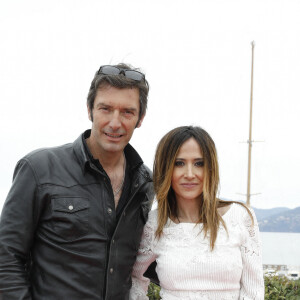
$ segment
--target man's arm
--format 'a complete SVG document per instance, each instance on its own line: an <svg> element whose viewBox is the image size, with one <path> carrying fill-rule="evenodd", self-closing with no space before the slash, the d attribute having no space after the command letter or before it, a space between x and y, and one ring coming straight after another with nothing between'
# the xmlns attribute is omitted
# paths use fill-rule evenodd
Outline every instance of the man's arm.
<svg viewBox="0 0 300 300"><path fill-rule="evenodd" d="M35 201L37 190L37 185L34 173L29 163L25 160L20 160L15 169L13 183L10 191L4 204L0 220L0 300L8 299L13 300L31 299L30 286L27 269L30 257L30 249L33 242L37 215L36 210L36 205Z"/></svg>
<svg viewBox="0 0 300 300"><path fill-rule="evenodd" d="M151 282L157 284L155 285L160 285L158 277L155 269L156 269L157 264L155 260L154 262L150 264L150 265L146 271L143 275L145 277L149 278Z"/></svg>

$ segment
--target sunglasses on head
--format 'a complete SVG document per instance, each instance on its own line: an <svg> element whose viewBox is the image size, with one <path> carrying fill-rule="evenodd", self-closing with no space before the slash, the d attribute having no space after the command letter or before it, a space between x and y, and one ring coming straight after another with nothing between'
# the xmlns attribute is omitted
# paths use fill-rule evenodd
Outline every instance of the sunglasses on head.
<svg viewBox="0 0 300 300"><path fill-rule="evenodd" d="M126 77L133 80L137 81L141 81L145 79L145 75L142 73L134 70L130 70L124 69L114 66L108 65L103 65L105 66L101 66L97 74L112 75L118 75L122 74Z"/></svg>

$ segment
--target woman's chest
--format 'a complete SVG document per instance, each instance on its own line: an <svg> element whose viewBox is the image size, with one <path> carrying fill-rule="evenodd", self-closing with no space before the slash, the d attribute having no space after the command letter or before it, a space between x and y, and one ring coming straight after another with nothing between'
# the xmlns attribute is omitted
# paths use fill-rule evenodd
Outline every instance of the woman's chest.
<svg viewBox="0 0 300 300"><path fill-rule="evenodd" d="M182 226L169 227L164 232L155 249L157 256L157 272L161 282L170 288L184 288L183 285L188 284L190 288L196 285L201 289L205 289L206 285L217 278L220 283L228 281L234 282L238 282L241 276L242 266L242 261L240 249L241 241L241 235L239 231L228 226L228 235L224 228L220 228L213 252L210 249L209 236L205 237L203 232L201 232L201 225L194 226L194 224L178 224Z"/></svg>

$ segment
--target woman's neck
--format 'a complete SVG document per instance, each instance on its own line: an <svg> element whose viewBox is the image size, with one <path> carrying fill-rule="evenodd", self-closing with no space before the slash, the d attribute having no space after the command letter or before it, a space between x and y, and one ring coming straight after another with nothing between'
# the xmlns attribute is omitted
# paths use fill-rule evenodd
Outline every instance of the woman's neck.
<svg viewBox="0 0 300 300"><path fill-rule="evenodd" d="M186 199L181 201L180 199L177 199L177 219L177 223L197 223L199 220L199 214L201 203L200 204L201 199L186 200Z"/></svg>

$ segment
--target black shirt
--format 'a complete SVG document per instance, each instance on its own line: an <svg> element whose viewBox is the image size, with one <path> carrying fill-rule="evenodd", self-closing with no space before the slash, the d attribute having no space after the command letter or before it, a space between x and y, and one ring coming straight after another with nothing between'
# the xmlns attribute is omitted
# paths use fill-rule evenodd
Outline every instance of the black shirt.
<svg viewBox="0 0 300 300"><path fill-rule="evenodd" d="M125 154L126 162L126 166L124 183L122 189L120 198L118 204L116 208L116 221L118 221L121 214L123 210L127 203L130 190L131 183L130 176L131 167L129 162ZM96 168L106 173L101 164L99 160L94 158L91 153L88 147L86 140L90 136L90 132L86 131L83 136L83 144L86 152L90 160Z"/></svg>

